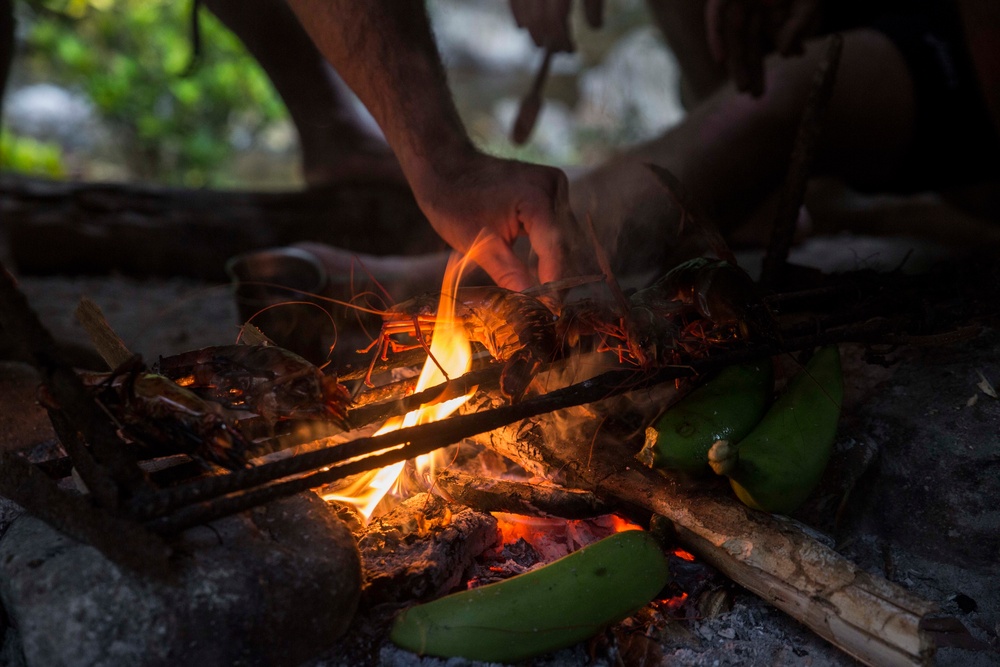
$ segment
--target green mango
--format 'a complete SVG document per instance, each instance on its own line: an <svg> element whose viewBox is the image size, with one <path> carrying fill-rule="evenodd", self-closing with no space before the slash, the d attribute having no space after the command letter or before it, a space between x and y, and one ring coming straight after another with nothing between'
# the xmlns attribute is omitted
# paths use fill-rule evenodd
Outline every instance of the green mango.
<svg viewBox="0 0 1000 667"><path fill-rule="evenodd" d="M843 398L843 379L839 352L837 346L829 346L818 351L798 374L790 380L786 388L752 431L738 443L721 440L713 446L709 453L710 462L715 472L728 476L733 490L742 502L752 508L777 513L789 513L798 508L812 492L822 477L832 452Z"/></svg>
<svg viewBox="0 0 1000 667"><path fill-rule="evenodd" d="M717 440L738 441L749 433L764 415L773 392L774 383L773 366L769 358L743 364L726 367L672 406L653 426L647 429L645 445L636 458L651 468L668 468L695 475L709 473L708 451Z"/></svg>
<svg viewBox="0 0 1000 667"><path fill-rule="evenodd" d="M547 565L501 582L457 593L404 610L395 618L389 639L401 647L419 654L503 663L520 661L575 644L592 636L605 627L627 617L649 602L671 580L666 558L657 542L647 532L635 530L617 533Z"/></svg>

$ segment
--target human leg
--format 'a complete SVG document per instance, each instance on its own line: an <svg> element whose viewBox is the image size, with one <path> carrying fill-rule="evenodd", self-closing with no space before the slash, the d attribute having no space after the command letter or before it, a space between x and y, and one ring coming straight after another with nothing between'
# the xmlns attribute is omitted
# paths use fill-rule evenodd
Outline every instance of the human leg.
<svg viewBox="0 0 1000 667"><path fill-rule="evenodd" d="M359 112L348 89L317 49L284 0L259 0L249 3L238 0L204 0L204 4L242 41L267 74L284 102L299 134L304 180L311 186L341 180L389 179L402 182L403 178L398 164L374 123Z"/></svg>
<svg viewBox="0 0 1000 667"><path fill-rule="evenodd" d="M729 82L694 110L683 121L658 138L630 150L574 183L570 191L576 215L591 213L605 247L618 246L616 264L621 271L636 263L660 262L676 240L680 216L666 192L642 163L649 162L668 168L709 212L725 233L742 223L782 183L798 125L816 70L827 48L824 39L808 41L804 55L797 58L770 57L766 63L766 91L759 99L738 93ZM817 156L816 171L846 175L854 182L874 187L890 178L898 170L913 133L914 106L912 84L905 61L889 39L872 29L846 32L843 55Z"/></svg>

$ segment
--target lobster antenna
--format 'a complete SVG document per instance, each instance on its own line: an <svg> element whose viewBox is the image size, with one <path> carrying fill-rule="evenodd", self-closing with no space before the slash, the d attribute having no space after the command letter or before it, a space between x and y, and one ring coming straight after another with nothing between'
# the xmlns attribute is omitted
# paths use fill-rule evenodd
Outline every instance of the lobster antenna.
<svg viewBox="0 0 1000 667"><path fill-rule="evenodd" d="M598 266L604 277L604 279L620 309L623 314L627 313L629 309L629 302L613 274L608 256L603 246L599 243L594 225L593 224L591 214L588 212L586 216L586 228L595 256Z"/></svg>
<svg viewBox="0 0 1000 667"><path fill-rule="evenodd" d="M676 175L664 167L650 163L644 164L656 177L680 212L680 223L678 229L678 236L684 233L686 226L691 226L691 232L702 236L715 254L721 259L737 266L737 261L715 222L704 211L694 196L685 188Z"/></svg>

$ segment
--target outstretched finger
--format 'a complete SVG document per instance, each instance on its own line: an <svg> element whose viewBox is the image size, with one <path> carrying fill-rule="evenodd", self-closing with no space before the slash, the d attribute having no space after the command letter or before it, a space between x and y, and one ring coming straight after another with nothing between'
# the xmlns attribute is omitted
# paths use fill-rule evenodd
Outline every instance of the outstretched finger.
<svg viewBox="0 0 1000 667"><path fill-rule="evenodd" d="M490 235L479 243L473 259L485 270L498 286L514 291L524 291L535 284L528 269L514 253L507 243L495 235Z"/></svg>
<svg viewBox="0 0 1000 667"><path fill-rule="evenodd" d="M569 254L567 235L572 233L576 229L575 220L569 202L568 181L564 173L556 171L552 175L553 179L549 183L549 196L529 202L523 202L518 211L518 221L529 239L532 249L538 260L538 280L543 283L555 281L565 277Z"/></svg>

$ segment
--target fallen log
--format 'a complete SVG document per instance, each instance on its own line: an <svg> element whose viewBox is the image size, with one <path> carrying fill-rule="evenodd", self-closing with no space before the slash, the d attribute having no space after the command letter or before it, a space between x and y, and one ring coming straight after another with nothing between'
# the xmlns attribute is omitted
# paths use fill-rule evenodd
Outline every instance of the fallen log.
<svg viewBox="0 0 1000 667"><path fill-rule="evenodd" d="M550 435L560 418L535 417L515 431L532 442L501 448L509 456L515 452L540 451L552 475L572 469L575 483L582 484L613 505L641 508L669 519L680 541L692 552L741 585L809 627L814 632L868 666L931 665L935 646L920 622L935 610L934 605L879 577L867 573L830 548L818 542L796 524L770 514L749 509L727 493L696 487L644 467L633 458L641 445L641 438L622 437L600 428L601 419L588 408L577 408L572 420L592 425L591 438L581 433L572 438ZM523 466L530 462L514 459Z"/></svg>
<svg viewBox="0 0 1000 667"><path fill-rule="evenodd" d="M113 270L136 277L161 276L183 276L214 281L228 280L223 268L230 257L246 252L308 240L323 242L370 254L400 254L401 249L413 254L440 250L444 246L431 231L408 188L381 183L352 183L301 191L266 192L177 189L131 184L66 183L5 177L0 183L0 206L14 261L21 274L105 274Z"/></svg>

